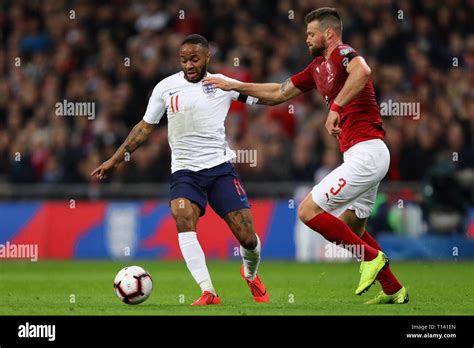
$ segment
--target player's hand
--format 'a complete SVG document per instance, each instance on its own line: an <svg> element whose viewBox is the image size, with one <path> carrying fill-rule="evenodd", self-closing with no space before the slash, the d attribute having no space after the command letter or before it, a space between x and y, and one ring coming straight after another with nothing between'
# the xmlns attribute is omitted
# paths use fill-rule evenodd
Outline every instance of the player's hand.
<svg viewBox="0 0 474 348"><path fill-rule="evenodd" d="M118 167L119 163L115 163L117 162L111 158L103 163L91 173L91 177L95 175L98 179L102 180L106 178L109 175Z"/></svg>
<svg viewBox="0 0 474 348"><path fill-rule="evenodd" d="M236 86L234 82L229 81L219 78L210 76L203 78L203 84L207 85L210 84L214 85L215 87L225 91L229 91L235 89Z"/></svg>
<svg viewBox="0 0 474 348"><path fill-rule="evenodd" d="M330 135L334 136L334 137L338 138L342 131L339 127L340 119L339 113L338 113L334 111L330 110L326 121L325 126Z"/></svg>

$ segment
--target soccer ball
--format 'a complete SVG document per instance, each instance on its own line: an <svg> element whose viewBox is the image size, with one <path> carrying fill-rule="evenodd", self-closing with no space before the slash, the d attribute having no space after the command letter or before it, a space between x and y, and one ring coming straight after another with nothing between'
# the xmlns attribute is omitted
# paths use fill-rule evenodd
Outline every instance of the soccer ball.
<svg viewBox="0 0 474 348"><path fill-rule="evenodd" d="M144 302L151 294L153 286L151 276L142 268L138 266L128 266L119 271L114 281L114 287L116 296L124 303L132 305Z"/></svg>

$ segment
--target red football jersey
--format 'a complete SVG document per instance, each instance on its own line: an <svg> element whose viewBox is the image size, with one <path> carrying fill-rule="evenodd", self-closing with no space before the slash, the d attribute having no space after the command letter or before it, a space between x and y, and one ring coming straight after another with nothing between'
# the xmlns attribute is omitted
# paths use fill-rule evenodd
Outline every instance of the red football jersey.
<svg viewBox="0 0 474 348"><path fill-rule="evenodd" d="M373 139L384 139L385 131L383 130L379 107L377 103L372 80L370 79L359 94L345 106L340 114L340 127L342 131L339 137L340 150L343 152L355 144L362 141ZM323 56L317 57L301 72L291 77L291 82L304 93L315 88L319 91L326 100L326 102L329 108L344 85L348 76L346 68L350 60L358 55L356 51L348 45L340 43L333 51L327 61Z"/></svg>

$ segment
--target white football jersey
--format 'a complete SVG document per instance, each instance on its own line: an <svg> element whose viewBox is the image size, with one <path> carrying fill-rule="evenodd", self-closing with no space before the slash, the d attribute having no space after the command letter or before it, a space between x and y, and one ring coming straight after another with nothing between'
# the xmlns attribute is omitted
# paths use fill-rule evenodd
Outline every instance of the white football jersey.
<svg viewBox="0 0 474 348"><path fill-rule="evenodd" d="M211 168L235 158L235 152L230 149L225 138L224 122L229 110L232 100L239 100L248 104L255 104L259 100L253 97L241 95L235 91L224 91L209 85L203 85L202 81L192 83L185 79L184 72L181 71L162 80L156 85L150 98L143 120L148 123L157 125L167 110L168 124L168 140L172 153L171 172L186 169L194 171ZM214 76L228 80L234 80L221 74L213 74L207 73L207 76Z"/></svg>

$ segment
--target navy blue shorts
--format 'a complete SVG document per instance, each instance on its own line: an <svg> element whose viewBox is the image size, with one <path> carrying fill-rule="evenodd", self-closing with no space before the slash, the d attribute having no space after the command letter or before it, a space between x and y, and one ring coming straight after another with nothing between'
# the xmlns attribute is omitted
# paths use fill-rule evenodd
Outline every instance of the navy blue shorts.
<svg viewBox="0 0 474 348"><path fill-rule="evenodd" d="M245 208L250 208L246 193L235 170L233 164L226 162L217 166L211 168L198 171L184 170L178 170L171 175L171 195L170 200L178 198L185 198L197 204L201 210L200 216L204 216L207 200L215 212L222 218L228 213Z"/></svg>

